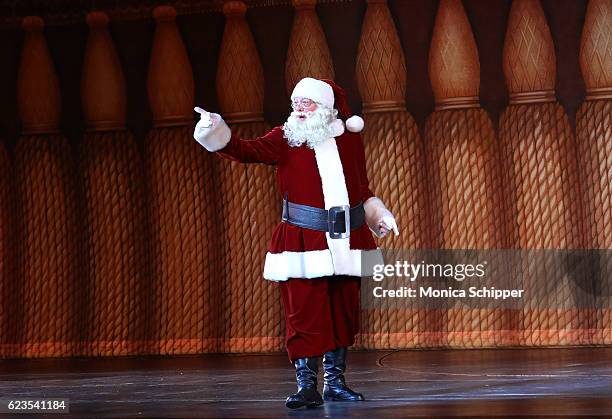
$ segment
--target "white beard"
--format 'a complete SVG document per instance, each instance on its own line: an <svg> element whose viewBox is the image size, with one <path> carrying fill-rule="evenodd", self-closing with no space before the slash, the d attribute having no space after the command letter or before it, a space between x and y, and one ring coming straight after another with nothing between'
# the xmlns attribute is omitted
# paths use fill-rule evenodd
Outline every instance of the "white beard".
<svg viewBox="0 0 612 419"><path fill-rule="evenodd" d="M284 136L287 140L289 145L293 147L298 147L305 143L311 149L322 142L335 136L332 124L336 119L337 114L337 110L319 107L315 111L309 112L292 112L283 126ZM305 119L300 119L299 116L305 116Z"/></svg>

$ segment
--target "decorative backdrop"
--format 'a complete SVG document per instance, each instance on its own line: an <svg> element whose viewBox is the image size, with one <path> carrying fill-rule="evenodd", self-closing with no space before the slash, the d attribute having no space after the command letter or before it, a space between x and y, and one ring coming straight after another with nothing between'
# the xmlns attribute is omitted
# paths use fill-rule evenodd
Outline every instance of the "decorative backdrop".
<svg viewBox="0 0 612 419"><path fill-rule="evenodd" d="M273 167L233 164L209 153L193 140L194 105L222 113L236 134L254 138L287 119L291 88L303 76L333 78L346 89L352 111L365 117L363 137L371 186L397 217L401 236L378 240L380 248L441 249L612 249L612 0L438 0L408 0L122 1L88 1L0 0L0 282L0 358L282 351L284 327L277 285L262 279L264 257L271 232L281 213ZM612 265L603 260L582 276L586 298L567 282L552 284L543 281L543 273L526 263L518 267L521 277L537 290L521 309L465 309L448 299L430 307L385 305L362 309L362 329L356 348L457 348L612 344ZM547 310L528 303L548 301Z"/></svg>

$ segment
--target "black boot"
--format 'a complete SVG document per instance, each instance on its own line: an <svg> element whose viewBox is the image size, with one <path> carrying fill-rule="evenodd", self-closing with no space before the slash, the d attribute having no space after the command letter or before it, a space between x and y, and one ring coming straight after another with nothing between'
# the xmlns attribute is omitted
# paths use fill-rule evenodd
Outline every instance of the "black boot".
<svg viewBox="0 0 612 419"><path fill-rule="evenodd" d="M296 375L298 392L288 397L286 401L286 406L291 409L295 409L305 406L309 408L319 406L324 403L320 394L317 390L318 356L311 358L304 358L298 359L293 362L296 370Z"/></svg>
<svg viewBox="0 0 612 419"><path fill-rule="evenodd" d="M363 395L352 390L346 386L344 375L346 368L346 359L347 347L341 347L331 351L326 352L323 359L324 373L324 401L361 401L365 400Z"/></svg>

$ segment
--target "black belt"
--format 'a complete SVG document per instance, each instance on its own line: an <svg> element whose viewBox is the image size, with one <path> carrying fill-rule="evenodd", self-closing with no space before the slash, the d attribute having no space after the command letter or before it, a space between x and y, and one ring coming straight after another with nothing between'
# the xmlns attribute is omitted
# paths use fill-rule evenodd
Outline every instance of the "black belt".
<svg viewBox="0 0 612 419"><path fill-rule="evenodd" d="M361 202L356 206L351 208L347 205L332 207L328 210L310 206L292 203L284 197L283 202L282 221L301 227L319 231L329 232L330 238L334 239L341 238L345 238L350 236L350 231L361 227L365 222L365 211Z"/></svg>

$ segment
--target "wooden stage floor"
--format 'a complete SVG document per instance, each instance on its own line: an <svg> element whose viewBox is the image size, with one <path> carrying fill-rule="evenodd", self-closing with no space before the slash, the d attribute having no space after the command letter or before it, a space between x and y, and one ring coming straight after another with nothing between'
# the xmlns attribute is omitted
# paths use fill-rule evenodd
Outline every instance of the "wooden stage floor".
<svg viewBox="0 0 612 419"><path fill-rule="evenodd" d="M95 359L0 360L0 398L69 398L71 414L36 414L29 417L139 418L214 417L366 417L539 416L580 415L591 417L612 417L612 348L592 348L492 349L486 350L422 350L349 352L347 378L351 387L363 393L367 400L360 403L329 402L320 408L291 411L284 407L284 398L295 390L293 370L284 354L262 355L210 355L194 357L166 357Z"/></svg>

